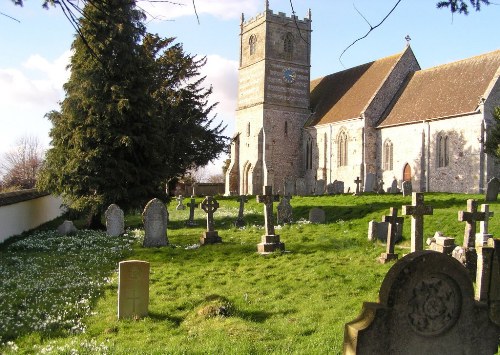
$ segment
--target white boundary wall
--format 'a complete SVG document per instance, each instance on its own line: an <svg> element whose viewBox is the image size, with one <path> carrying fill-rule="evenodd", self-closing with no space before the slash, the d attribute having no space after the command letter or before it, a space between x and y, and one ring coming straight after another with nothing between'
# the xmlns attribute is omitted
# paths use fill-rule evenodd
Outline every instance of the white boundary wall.
<svg viewBox="0 0 500 355"><path fill-rule="evenodd" d="M11 237L35 228L62 215L66 211L62 205L62 199L51 195L41 197L8 205L0 206L0 244Z"/></svg>

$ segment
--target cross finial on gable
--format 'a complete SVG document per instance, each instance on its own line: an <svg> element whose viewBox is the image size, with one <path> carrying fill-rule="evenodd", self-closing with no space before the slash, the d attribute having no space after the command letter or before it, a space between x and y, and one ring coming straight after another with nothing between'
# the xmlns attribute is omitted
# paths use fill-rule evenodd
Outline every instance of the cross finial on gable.
<svg viewBox="0 0 500 355"><path fill-rule="evenodd" d="M411 38L408 34L407 36L406 34L405 39L407 42L407 46L409 46L411 41Z"/></svg>

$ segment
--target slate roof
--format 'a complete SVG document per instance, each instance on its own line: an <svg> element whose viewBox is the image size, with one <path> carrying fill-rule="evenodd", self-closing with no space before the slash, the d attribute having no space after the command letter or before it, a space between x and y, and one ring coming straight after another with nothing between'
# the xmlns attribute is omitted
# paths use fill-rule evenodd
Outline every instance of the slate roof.
<svg viewBox="0 0 500 355"><path fill-rule="evenodd" d="M386 114L384 119L377 127L383 127L415 122L432 119L456 116L473 112L477 110L480 99L485 95L493 80L497 80L500 72L500 50L489 53L424 70L417 71L409 75L398 95L394 99Z"/></svg>
<svg viewBox="0 0 500 355"><path fill-rule="evenodd" d="M26 190L23 190L11 192L4 193L0 193L0 206L4 206L13 204L26 201L49 195L49 193L44 192L40 192L35 189L30 189Z"/></svg>
<svg viewBox="0 0 500 355"><path fill-rule="evenodd" d="M305 126L311 126L332 123L348 119L359 118L366 109L392 70L404 53L403 52L368 63L323 77L311 81L311 89L310 102L313 113Z"/></svg>

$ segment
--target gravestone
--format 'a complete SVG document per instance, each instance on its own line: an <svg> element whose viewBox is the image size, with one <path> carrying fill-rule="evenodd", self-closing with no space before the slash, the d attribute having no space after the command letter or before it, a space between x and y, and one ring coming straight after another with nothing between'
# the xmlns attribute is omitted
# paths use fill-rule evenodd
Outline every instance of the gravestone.
<svg viewBox="0 0 500 355"><path fill-rule="evenodd" d="M150 265L147 261L132 260L127 261L119 262L118 300L118 319L135 319L145 317L148 315L149 294L149 281Z"/></svg>
<svg viewBox="0 0 500 355"><path fill-rule="evenodd" d="M433 237L427 239L426 243L429 247L429 249L435 251L446 254L451 255L456 246L455 243L455 238L449 237L444 236L441 231L436 231Z"/></svg>
<svg viewBox="0 0 500 355"><path fill-rule="evenodd" d="M291 196L286 196L286 195L282 197L280 202L277 207L277 224L280 225L287 223L288 224L292 223L293 219L292 212L292 207L290 203Z"/></svg>
<svg viewBox="0 0 500 355"><path fill-rule="evenodd" d="M383 216L383 222L389 223L388 224L386 247L386 252L381 254L379 258L379 262L384 264L392 260L397 260L399 255L394 253L394 248L396 236L396 232L397 224L402 224L404 219L401 217L397 217L397 208L390 207L390 216Z"/></svg>
<svg viewBox="0 0 500 355"><path fill-rule="evenodd" d="M344 182L342 181L335 180L333 183L334 189L334 193L337 194L343 194L344 192L345 187L344 186Z"/></svg>
<svg viewBox="0 0 500 355"><path fill-rule="evenodd" d="M315 186L315 195L323 195L325 191L325 181L323 180L317 180Z"/></svg>
<svg viewBox="0 0 500 355"><path fill-rule="evenodd" d="M374 191L374 187L376 183L376 175L372 173L367 173L365 179L366 179L364 185L364 192L370 192Z"/></svg>
<svg viewBox="0 0 500 355"><path fill-rule="evenodd" d="M402 184L402 188L403 196L409 196L411 195L413 191L412 190L412 185L411 181L404 181Z"/></svg>
<svg viewBox="0 0 500 355"><path fill-rule="evenodd" d="M398 187L398 183L396 179L394 178L392 182L388 192L394 194L399 193L400 191Z"/></svg>
<svg viewBox="0 0 500 355"><path fill-rule="evenodd" d="M200 238L200 243L201 245L221 243L222 241L221 237L218 234L214 227L214 213L219 207L219 203L211 196L207 196L200 205L200 207L207 215L207 231L203 232L203 234Z"/></svg>
<svg viewBox="0 0 500 355"><path fill-rule="evenodd" d="M388 222L378 222L374 220L370 220L368 227L368 240L374 242L378 240L385 243L387 240L387 235L389 224ZM396 222L395 243L402 241L402 234L404 222L404 218L403 220L397 223Z"/></svg>
<svg viewBox="0 0 500 355"><path fill-rule="evenodd" d="M176 199L178 203L177 207L176 205L176 210L185 210L186 208L186 207L183 203L184 197L181 195L179 195Z"/></svg>
<svg viewBox="0 0 500 355"><path fill-rule="evenodd" d="M164 204L161 200L154 198L148 202L142 214L145 233L143 245L145 247L159 247L168 245L167 231L168 217L168 212Z"/></svg>
<svg viewBox="0 0 500 355"><path fill-rule="evenodd" d="M327 195L328 193L330 195L335 194L335 187L333 183L329 183L326 188L327 192Z"/></svg>
<svg viewBox="0 0 500 355"><path fill-rule="evenodd" d="M345 325L343 354L403 354L408 355L477 354L495 354L498 348L499 329L489 318L487 305L474 300L474 290L472 282L466 270L460 263L446 255L432 251L419 251L407 255L394 264L385 277L379 292L379 303L365 302L359 317Z"/></svg>
<svg viewBox="0 0 500 355"><path fill-rule="evenodd" d="M58 226L57 230L58 234L62 235L66 235L74 233L78 231L78 230L74 225L72 221L66 220L62 223L62 224Z"/></svg>
<svg viewBox="0 0 500 355"><path fill-rule="evenodd" d="M408 205L402 206L402 215L411 215L411 252L423 250L423 215L433 215L433 208L424 204L424 194L422 193L412 192L412 205Z"/></svg>
<svg viewBox="0 0 500 355"><path fill-rule="evenodd" d="M464 250L466 262L465 264L471 275L472 279L475 279L475 275L477 263L476 264L477 256L475 248L476 225L476 221L485 221L485 212L477 212L477 202L473 199L467 199L467 211L458 211L458 221L462 222L466 222L464 233L464 238L462 247Z"/></svg>
<svg viewBox="0 0 500 355"><path fill-rule="evenodd" d="M385 192L383 185L384 187L384 182L381 178L378 183L377 190L376 189L377 194L384 194Z"/></svg>
<svg viewBox="0 0 500 355"><path fill-rule="evenodd" d="M295 183L296 189L296 194L299 196L305 196L306 194L306 183L304 178L297 178Z"/></svg>
<svg viewBox="0 0 500 355"><path fill-rule="evenodd" d="M480 229L479 233L476 233L475 238L475 246L485 246L488 244L488 240L494 237L493 236L493 235L489 233L488 228L489 230L489 219L495 214L492 212L490 212L488 204L481 204L481 212L484 212L484 220L480 222Z"/></svg>
<svg viewBox="0 0 500 355"><path fill-rule="evenodd" d="M360 193L360 185L362 182L362 181L358 176L354 181L354 182L356 185L356 187L354 195L359 195Z"/></svg>
<svg viewBox="0 0 500 355"><path fill-rule="evenodd" d="M124 212L116 204L112 204L106 209L105 214L106 226L107 234L111 236L118 236L124 234Z"/></svg>
<svg viewBox="0 0 500 355"><path fill-rule="evenodd" d="M284 189L283 194L286 195L291 196L296 194L295 189L295 180L291 178L286 178L284 184Z"/></svg>
<svg viewBox="0 0 500 355"><path fill-rule="evenodd" d="M500 187L500 180L496 177L494 177L488 181L485 196L485 201L497 201L497 199Z"/></svg>
<svg viewBox="0 0 500 355"><path fill-rule="evenodd" d="M323 209L317 208L312 208L309 212L309 220L311 223L315 223L320 224L325 223L326 219L325 212Z"/></svg>
<svg viewBox="0 0 500 355"><path fill-rule="evenodd" d="M234 226L240 228L245 226L245 222L243 217L244 205L244 204L248 202L248 197L244 195L240 195L237 200L239 203L239 210L237 219L233 222Z"/></svg>
<svg viewBox="0 0 500 355"><path fill-rule="evenodd" d="M197 224L194 220L194 216L195 210L197 207L197 205L195 201L195 198L192 196L189 203L187 203L187 205L189 208L189 217L187 222L186 223L187 226L196 226Z"/></svg>
<svg viewBox="0 0 500 355"><path fill-rule="evenodd" d="M257 246L258 253L263 254L267 254L278 250L283 251L285 250L285 245L280 240L280 236L275 234L273 212L273 202L279 201L279 195L272 195L272 186L264 186L264 195L257 195L257 203L264 203L264 208L265 226L266 234L261 237L261 242Z"/></svg>

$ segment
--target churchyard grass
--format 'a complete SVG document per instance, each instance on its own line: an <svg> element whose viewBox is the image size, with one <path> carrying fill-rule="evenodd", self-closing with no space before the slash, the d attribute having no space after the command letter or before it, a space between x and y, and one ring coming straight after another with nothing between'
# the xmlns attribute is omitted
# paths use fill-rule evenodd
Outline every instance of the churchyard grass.
<svg viewBox="0 0 500 355"><path fill-rule="evenodd" d="M231 225L239 212L236 198L218 198L221 207L215 214L215 228L223 240L222 244L196 247L206 224L203 211L196 209L195 217L198 227L185 228L188 211L175 211L175 200L169 204L170 222L168 228L169 247L160 248L142 248L143 231L140 215L126 215L127 233L126 237L108 237L98 232L78 232L75 236L63 237L47 231L37 232L9 241L0 247L1 286L0 291L0 353L123 354L258 354L263 353L330 354L341 353L344 324L357 316L364 301L377 301L379 286L392 263L381 265L375 261L386 246L367 241L368 222L373 219L378 221L393 207L397 207L401 216L401 205L411 204L411 197L366 194L357 197L348 195L292 198L295 224L276 227L276 232L285 244L287 252L264 256L256 254L256 245L264 233L263 206L251 198L245 206L246 227L236 228ZM117 261L132 259L148 261L151 265L149 317L137 320L117 320ZM464 224L457 221L457 210L465 210L467 198L474 198L484 204L482 195L472 195L430 193L425 195L425 203L434 206L434 215L424 217L424 236L430 237L438 230L462 243ZM404 241L396 245L395 252L401 255L409 252L410 218L405 216L403 233ZM307 223L308 212L311 207L324 208L327 220L325 224ZM494 234L500 227L499 217L492 217L489 230ZM497 202L492 202L489 208L500 216Z"/></svg>

